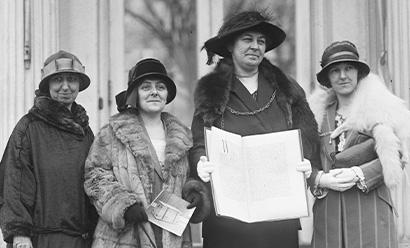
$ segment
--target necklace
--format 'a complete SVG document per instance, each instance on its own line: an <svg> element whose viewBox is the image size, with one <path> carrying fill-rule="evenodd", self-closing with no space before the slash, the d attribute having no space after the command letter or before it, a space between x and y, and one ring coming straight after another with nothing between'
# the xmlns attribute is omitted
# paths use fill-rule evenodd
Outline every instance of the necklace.
<svg viewBox="0 0 410 248"><path fill-rule="evenodd" d="M274 100L276 96L276 90L275 90L272 95L269 101L262 107L253 111L246 111L244 112L238 111L227 105L226 108L228 111L235 115L244 116L249 116L254 115L261 112L270 107L270 106Z"/></svg>

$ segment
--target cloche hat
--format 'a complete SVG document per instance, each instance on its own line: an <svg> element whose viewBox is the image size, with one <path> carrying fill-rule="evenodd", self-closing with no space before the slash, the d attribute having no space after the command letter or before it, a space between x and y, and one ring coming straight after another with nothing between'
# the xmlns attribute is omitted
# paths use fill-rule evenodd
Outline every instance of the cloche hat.
<svg viewBox="0 0 410 248"><path fill-rule="evenodd" d="M50 77L57 74L66 72L73 73L77 74L80 78L80 86L79 91L85 90L90 84L90 79L85 73L85 68L80 61L76 56L66 51L61 50L53 54L47 58L41 71L41 80L39 84L39 90L44 93L48 93L49 89L49 81Z"/></svg>
<svg viewBox="0 0 410 248"><path fill-rule="evenodd" d="M176 86L172 79L168 75L164 65L158 60L153 58L148 58L140 60L129 72L128 79L127 97L130 96L134 88L141 82L143 78L150 76L154 76L163 79L166 86L168 93L167 100L167 104L171 102L175 98L176 94Z"/></svg>
<svg viewBox="0 0 410 248"><path fill-rule="evenodd" d="M217 54L223 57L228 57L232 55L228 50L227 46L236 36L245 31L250 30L260 32L266 36L266 53L280 45L285 40L286 36L285 32L277 26L272 24L267 16L262 15L259 11L245 11L239 13L224 21L224 22L216 36L211 38L205 42L203 48L206 49L208 56L208 64L211 64L214 54Z"/></svg>
<svg viewBox="0 0 410 248"><path fill-rule="evenodd" d="M322 69L316 76L319 83L326 87L331 88L328 78L327 72L330 66L336 63L343 62L349 62L354 63L357 67L360 73L366 76L370 71L369 65L363 61L359 61L359 55L358 51L356 47L352 42L348 41L336 41L331 44L324 50L321 61L321 65Z"/></svg>

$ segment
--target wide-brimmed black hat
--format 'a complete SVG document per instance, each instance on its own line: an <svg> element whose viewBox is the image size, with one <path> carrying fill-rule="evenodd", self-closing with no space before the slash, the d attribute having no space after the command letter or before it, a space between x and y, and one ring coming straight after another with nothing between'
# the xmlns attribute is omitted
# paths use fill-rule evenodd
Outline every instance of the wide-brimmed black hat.
<svg viewBox="0 0 410 248"><path fill-rule="evenodd" d="M148 58L140 60L129 72L128 79L128 86L126 96L130 96L134 88L139 85L142 80L147 77L155 77L159 78L163 80L167 88L168 93L167 100L167 104L171 102L175 98L176 94L176 86L172 79L168 75L164 65L158 60L153 58Z"/></svg>
<svg viewBox="0 0 410 248"><path fill-rule="evenodd" d="M90 84L90 79L85 73L85 68L80 61L76 56L66 51L61 50L53 54L47 58L41 71L41 80L39 86L40 92L48 93L49 89L49 80L51 76L61 73L67 73L65 72L73 73L77 74L80 78L80 84L79 91L85 90Z"/></svg>
<svg viewBox="0 0 410 248"><path fill-rule="evenodd" d="M232 54L229 52L227 47L237 35L249 30L260 32L266 36L266 53L280 45L285 40L286 36L285 32L280 28L270 22L269 18L256 11L245 11L240 13L239 13L224 21L224 22L216 36L211 38L204 43L204 47L208 53L208 57L217 54L223 57L228 57Z"/></svg>
<svg viewBox="0 0 410 248"><path fill-rule="evenodd" d="M366 62L359 60L359 55L358 51L356 47L352 42L348 41L335 41L325 49L322 56L321 63L322 68L320 72L316 75L319 83L329 88L331 87L328 77L327 72L330 66L336 63L345 62L349 62L354 63L357 67L362 76L366 76L370 71L370 69Z"/></svg>

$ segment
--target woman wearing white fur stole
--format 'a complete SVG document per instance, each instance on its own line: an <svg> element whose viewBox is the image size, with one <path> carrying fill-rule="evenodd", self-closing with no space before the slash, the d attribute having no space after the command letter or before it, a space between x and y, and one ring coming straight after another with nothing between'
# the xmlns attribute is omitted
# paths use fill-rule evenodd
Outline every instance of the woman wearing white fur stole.
<svg viewBox="0 0 410 248"><path fill-rule="evenodd" d="M313 209L314 217L313 248L330 247L334 248L357 247L398 247L397 234L395 223L395 211L390 191L396 188L403 178L405 165L408 161L408 143L410 131L407 127L410 122L410 113L401 99L390 93L380 78L370 72L369 66L364 62L359 60L359 54L354 44L348 41L333 42L323 53L321 64L322 69L317 75L318 82L324 86L313 93L308 101L318 123L321 141L321 154L322 168L314 168L311 178L311 189L316 199Z"/></svg>

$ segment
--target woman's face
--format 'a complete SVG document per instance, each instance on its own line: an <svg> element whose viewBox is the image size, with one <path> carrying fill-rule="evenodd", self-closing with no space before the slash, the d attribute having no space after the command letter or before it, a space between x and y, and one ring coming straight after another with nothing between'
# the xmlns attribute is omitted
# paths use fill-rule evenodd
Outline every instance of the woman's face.
<svg viewBox="0 0 410 248"><path fill-rule="evenodd" d="M49 87L50 97L55 100L63 104L70 109L72 104L75 100L79 92L80 82L80 77L73 73L68 72L64 73L59 73L50 77L49 83Z"/></svg>
<svg viewBox="0 0 410 248"><path fill-rule="evenodd" d="M330 66L328 70L328 76L331 86L337 95L343 96L347 96L353 93L357 86L358 82L358 69L351 63L345 62L341 62Z"/></svg>
<svg viewBox="0 0 410 248"><path fill-rule="evenodd" d="M138 107L140 112L149 114L156 113L161 113L165 106L167 101L168 91L165 83L161 79L155 78L146 78L138 87Z"/></svg>
<svg viewBox="0 0 410 248"><path fill-rule="evenodd" d="M232 57L235 67L241 71L251 71L256 69L261 62L263 58L266 48L266 36L259 32L250 31L246 31L238 36L232 45L228 49L232 52Z"/></svg>

